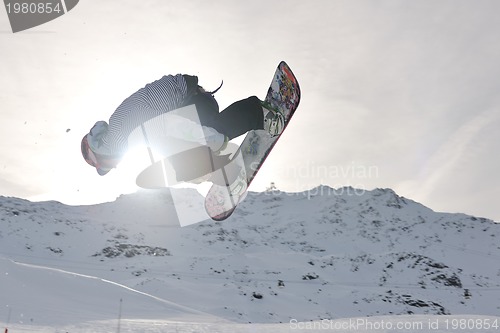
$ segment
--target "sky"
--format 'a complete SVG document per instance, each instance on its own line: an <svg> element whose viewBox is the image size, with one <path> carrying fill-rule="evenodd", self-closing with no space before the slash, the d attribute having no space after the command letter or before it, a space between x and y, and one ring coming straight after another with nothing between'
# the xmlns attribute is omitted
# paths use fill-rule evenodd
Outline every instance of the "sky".
<svg viewBox="0 0 500 333"><path fill-rule="evenodd" d="M390 188L437 211L460 212L500 220L500 177L496 174L500 167L499 145L500 139L500 65L500 22L497 17L500 7L497 1L430 0L406 1L259 0L248 2L225 0L204 1L116 0L101 1L83 0L68 13L43 25L18 33L12 33L5 8L0 9L0 195L37 200L55 200L70 204L84 204L111 201L121 194L136 191L135 175L147 160L142 152L132 154L117 168L102 178L82 160L79 142L97 120L107 120L122 101L146 84L168 74L184 73L198 76L201 85L215 89L224 79L224 87L215 95L222 109L240 99L255 95L263 99L277 64L284 59L296 74L302 89L302 104L249 190L263 191L274 181L278 189L291 192L307 190L321 184L337 187L350 186L363 189Z"/></svg>

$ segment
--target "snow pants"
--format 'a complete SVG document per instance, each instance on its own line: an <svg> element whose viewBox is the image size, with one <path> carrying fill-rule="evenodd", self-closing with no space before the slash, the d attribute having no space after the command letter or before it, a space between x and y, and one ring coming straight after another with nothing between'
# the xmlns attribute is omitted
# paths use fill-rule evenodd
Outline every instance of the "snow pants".
<svg viewBox="0 0 500 333"><path fill-rule="evenodd" d="M255 96L250 97L236 102L232 104L221 112L219 112L219 107L212 94L200 92L191 99L191 103L195 104L199 115L201 124L215 129L219 132L227 136L230 140L246 133L251 130L263 129L263 123L264 119L261 101Z"/></svg>

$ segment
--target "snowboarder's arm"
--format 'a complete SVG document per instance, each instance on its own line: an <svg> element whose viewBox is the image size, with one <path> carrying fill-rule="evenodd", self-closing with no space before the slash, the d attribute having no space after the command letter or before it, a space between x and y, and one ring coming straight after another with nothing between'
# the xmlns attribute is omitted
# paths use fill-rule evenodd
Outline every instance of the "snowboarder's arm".
<svg viewBox="0 0 500 333"><path fill-rule="evenodd" d="M164 122L165 126L165 132L168 136L186 141L195 142L201 145L208 145L214 152L224 144L225 136L211 127L203 126L193 121L178 115L173 115L167 114L168 120Z"/></svg>

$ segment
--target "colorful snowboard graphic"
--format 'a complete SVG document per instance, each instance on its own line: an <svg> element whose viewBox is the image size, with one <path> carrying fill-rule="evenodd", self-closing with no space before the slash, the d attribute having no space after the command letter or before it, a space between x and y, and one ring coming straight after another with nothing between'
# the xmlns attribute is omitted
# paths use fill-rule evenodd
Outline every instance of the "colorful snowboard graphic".
<svg viewBox="0 0 500 333"><path fill-rule="evenodd" d="M249 186L281 135L272 137L265 130L255 130L249 132L229 165L220 170L219 178L225 181L214 182L205 199L205 210L212 219L216 221L221 221L226 219L232 214L239 203L245 197L245 193L236 197L231 194L231 190L227 184L234 184L235 179L243 181ZM285 129L296 110L300 101L300 90L298 82L290 68L285 62L281 62L276 71L266 96L265 101L284 113L285 117Z"/></svg>

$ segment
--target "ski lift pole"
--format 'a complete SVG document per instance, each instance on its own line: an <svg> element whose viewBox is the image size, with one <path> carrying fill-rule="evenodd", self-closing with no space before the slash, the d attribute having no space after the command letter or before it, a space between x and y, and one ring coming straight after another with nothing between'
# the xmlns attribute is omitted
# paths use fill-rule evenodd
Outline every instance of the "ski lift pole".
<svg viewBox="0 0 500 333"><path fill-rule="evenodd" d="M122 308L122 299L120 299L119 311L118 322L117 333L120 333L121 324Z"/></svg>
<svg viewBox="0 0 500 333"><path fill-rule="evenodd" d="M11 316L12 308L7 305L8 309L8 312L6 324L5 331L4 333L8 333L8 324L9 326Z"/></svg>

